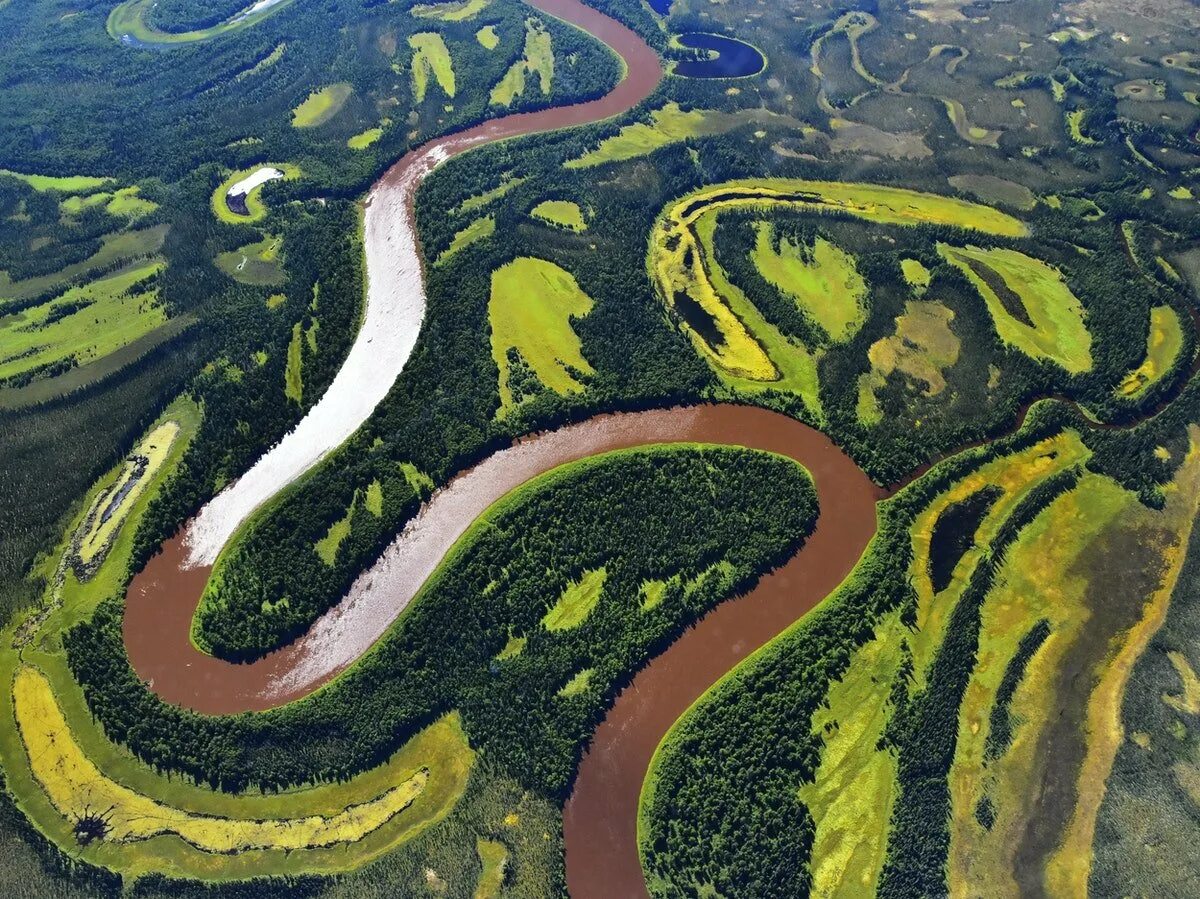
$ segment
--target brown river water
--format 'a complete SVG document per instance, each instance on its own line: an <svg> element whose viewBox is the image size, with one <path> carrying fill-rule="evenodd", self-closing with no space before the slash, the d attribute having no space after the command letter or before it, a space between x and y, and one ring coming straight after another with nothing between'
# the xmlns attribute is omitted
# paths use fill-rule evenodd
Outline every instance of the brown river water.
<svg viewBox="0 0 1200 899"><path fill-rule="evenodd" d="M492 503L522 483L563 464L617 448L686 441L742 446L781 453L803 464L813 476L822 510L816 529L800 551L746 595L722 604L652 661L617 698L584 757L573 794L565 810L566 865L570 893L576 897L646 896L637 850L636 817L640 789L654 749L676 719L718 678L828 595L852 569L875 530L875 503L883 494L826 436L781 414L744 406L722 405L603 415L560 429L526 437L461 474L436 493L374 566L360 576L347 596L291 644L252 664L232 664L204 654L191 645L190 626L217 552L249 512L317 462L326 450L309 450L243 479L241 498L213 508L206 526L184 529L133 579L127 594L123 634L129 658L139 677L163 700L211 715L273 708L311 693L351 665L385 633L468 526ZM626 76L614 90L598 100L492 120L414 150L389 169L371 191L376 216L411 219L413 197L422 180L440 161L476 146L516 136L594 122L633 108L655 88L663 74L657 55L631 30L576 0L526 0L534 7L583 29L613 48L624 59ZM368 228L367 261L397 254L396 232L380 226L376 240ZM413 275L414 269L382 264L376 270Z"/></svg>

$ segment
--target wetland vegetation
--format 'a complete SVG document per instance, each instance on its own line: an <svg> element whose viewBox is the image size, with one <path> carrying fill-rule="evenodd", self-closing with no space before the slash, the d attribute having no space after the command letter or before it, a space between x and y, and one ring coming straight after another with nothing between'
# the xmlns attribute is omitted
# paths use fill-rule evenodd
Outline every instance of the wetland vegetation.
<svg viewBox="0 0 1200 899"><path fill-rule="evenodd" d="M32 6L0 3L0 480L0 885L12 895L601 896L645 891L654 896L1194 895L1198 885L1200 658L1195 654L1200 458L1197 305L1200 301L1200 79L1193 8L1172 0L1142 10L1101 0L839 5L540 0L312 4L133 0L96 9L58 0ZM182 626L190 650L244 673L326 631L460 477L537 440L646 409L675 421L669 440L631 430L614 453L575 437L573 461L528 480L470 521L381 636L320 687L263 711L213 715L169 701L138 674L128 588L170 556L173 536L322 402L359 337L382 246L405 274L381 293L421 325L374 341L413 340L412 354L351 437L269 494L206 570L181 568L200 604ZM441 145L412 200L412 250L366 239L363 208L388 202L388 168L418 146L480 126ZM713 407L762 428L696 437ZM632 761L617 736L629 721L646 753ZM554 109L532 135L510 116Z"/></svg>

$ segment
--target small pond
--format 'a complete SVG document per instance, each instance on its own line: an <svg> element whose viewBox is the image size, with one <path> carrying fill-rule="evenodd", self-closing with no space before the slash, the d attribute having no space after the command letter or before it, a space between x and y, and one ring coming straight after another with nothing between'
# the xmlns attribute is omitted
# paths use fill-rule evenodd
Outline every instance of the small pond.
<svg viewBox="0 0 1200 899"><path fill-rule="evenodd" d="M685 48L710 51L716 54L714 58L680 61L675 62L673 73L680 76L698 78L729 78L756 75L765 68L766 60L762 53L753 46L738 40L715 34L693 32L677 36L678 43Z"/></svg>

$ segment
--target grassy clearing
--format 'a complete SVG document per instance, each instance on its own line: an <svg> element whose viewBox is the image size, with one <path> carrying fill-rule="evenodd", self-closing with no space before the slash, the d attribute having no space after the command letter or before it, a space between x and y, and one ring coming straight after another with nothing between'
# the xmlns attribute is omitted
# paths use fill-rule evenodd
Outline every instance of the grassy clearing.
<svg viewBox="0 0 1200 899"><path fill-rule="evenodd" d="M270 68L279 62L287 48L286 42L281 42L253 65L237 74L233 80L239 83Z"/></svg>
<svg viewBox="0 0 1200 899"><path fill-rule="evenodd" d="M641 584L639 590L641 612L646 612L660 605L671 593L674 589L680 588L685 598L689 596L712 579L718 579L727 582L732 574L732 566L725 560L710 566L689 579L684 579L680 572L666 578L650 579Z"/></svg>
<svg viewBox="0 0 1200 899"><path fill-rule="evenodd" d="M391 119L385 118L380 121L378 126L366 130L349 138L346 143L350 149L358 151L365 150L377 142L383 135L385 131L392 123Z"/></svg>
<svg viewBox="0 0 1200 899"><path fill-rule="evenodd" d="M958 248L939 243L939 253L963 272L983 297L1001 340L1033 358L1050 360L1074 375L1092 368L1091 338L1084 323L1084 311L1079 301L1070 290L1059 271L1046 263L1016 251L1002 248L986 250L971 246Z"/></svg>
<svg viewBox="0 0 1200 899"><path fill-rule="evenodd" d="M585 168L647 155L663 147L684 142L693 138L721 134L748 124L789 124L799 129L803 127L802 123L788 117L777 115L763 109L740 110L732 113L715 110L683 110L676 102L669 102L663 107L650 112L650 122L638 122L622 127L617 134L602 141L597 148L564 163L564 167L570 169Z"/></svg>
<svg viewBox="0 0 1200 899"><path fill-rule="evenodd" d="M190 398L184 396L172 402L139 442L132 454L99 479L83 500L78 514L67 528L60 545L37 566L34 573L49 585L42 609L30 619L47 632L56 634L90 614L99 601L112 595L122 587L138 521L165 478L178 462L200 425L200 410ZM75 546L83 544L93 532L93 512L111 503L136 455L145 456L149 463L139 482L139 488L133 498L122 501L114 511L118 522L103 539L108 545L102 553L98 541L92 540L91 564L78 571L70 556ZM172 439L162 452L163 443L169 435ZM26 623L26 632L34 630Z"/></svg>
<svg viewBox="0 0 1200 899"><path fill-rule="evenodd" d="M369 513L378 518L383 514L383 495L382 484L378 479L369 484L364 497L364 506Z"/></svg>
<svg viewBox="0 0 1200 899"><path fill-rule="evenodd" d="M1140 505L1133 506L1133 514L1123 519L1119 538L1102 547L1120 570L1126 568L1128 557L1139 553L1150 556L1150 563L1140 574L1137 594L1148 597L1131 627L1122 634L1119 647L1109 647L1103 671L1087 703L1084 731L1087 735L1086 750L1075 784L1078 799L1059 845L1048 861L1043 882L1049 894L1079 895L1087 891L1098 814L1118 748L1125 737L1120 714L1132 669L1162 626L1183 565L1200 503L1200 426L1189 426L1189 449L1181 467L1164 492L1166 502L1162 511L1152 511ZM1190 784L1194 798L1196 782Z"/></svg>
<svg viewBox="0 0 1200 899"><path fill-rule="evenodd" d="M470 197L463 201L454 211L455 215L477 210L501 198L527 181L529 179L522 177L512 177L506 174L495 187L481 194Z"/></svg>
<svg viewBox="0 0 1200 899"><path fill-rule="evenodd" d="M712 246L719 210L711 207L685 223L678 218L679 205L668 214L668 222L655 229L648 261L659 288L668 305L679 313L683 327L697 350L730 387L759 391L765 387L791 391L803 397L810 408L819 415L819 405L815 359L803 347L787 338L732 284L716 261Z"/></svg>
<svg viewBox="0 0 1200 899"><path fill-rule="evenodd" d="M592 375L595 371L583 356L581 341L572 326L572 319L588 315L594 303L580 288L572 275L553 263L529 257L520 257L492 273L489 308L492 354L499 371L500 417L537 390L537 384L529 384L530 375L543 386L561 395L584 390L576 375ZM513 355L519 360L515 368L510 359Z"/></svg>
<svg viewBox="0 0 1200 899"><path fill-rule="evenodd" d="M493 50L499 45L500 38L494 25L488 25L479 29L475 35L477 42L486 49Z"/></svg>
<svg viewBox="0 0 1200 899"><path fill-rule="evenodd" d="M414 464L407 462L400 462L399 467L403 476L410 487L416 492L421 494L432 491L435 486L434 482L428 475L421 471Z"/></svg>
<svg viewBox="0 0 1200 899"><path fill-rule="evenodd" d="M876 637L854 653L844 677L830 688L826 704L812 716L813 738L820 741L820 762L813 782L802 787L797 796L807 807L816 827L811 856L813 894L836 899L873 895L886 853L889 826L897 788L895 754L880 744L891 713L887 694L879 685L891 683L901 668L906 629L895 612L876 628Z"/></svg>
<svg viewBox="0 0 1200 899"><path fill-rule="evenodd" d="M906 282L918 296L923 295L931 280L931 274L928 270L920 261L910 258L904 258L900 263L903 276Z"/></svg>
<svg viewBox="0 0 1200 899"><path fill-rule="evenodd" d="M318 127L330 121L342 108L353 92L353 86L347 82L338 82L314 91L292 111L292 126L301 129Z"/></svg>
<svg viewBox="0 0 1200 899"><path fill-rule="evenodd" d="M927 671L941 643L947 621L973 570L984 556L984 548L992 542L1003 523L1033 488L1047 479L1087 460L1090 453L1076 432L1068 431L1041 441L1026 449L985 464L936 498L916 519L911 530L913 553L911 579L917 594L916 628L909 638L914 660L914 690L924 688ZM939 593L934 590L930 576L931 545L936 524L943 513L950 507L989 487L1002 491L979 525L973 543L956 563L949 586Z"/></svg>
<svg viewBox="0 0 1200 899"><path fill-rule="evenodd" d="M12 711L24 758L16 779L23 787L28 778L37 792L21 795L34 819L56 842L78 832L79 822L101 815L108 825L96 840L59 843L67 852L133 875L154 871L208 880L304 870L337 871L359 866L415 834L446 814L464 788L473 758L456 715L447 716L418 734L383 765L347 783L315 787L273 795L225 795L140 770L129 785L101 768L54 694L56 685L33 665L19 665L13 678ZM125 756L117 769L138 764ZM99 755L121 754L113 746Z"/></svg>
<svg viewBox="0 0 1200 899"><path fill-rule="evenodd" d="M1183 331L1179 316L1171 306L1161 306L1150 309L1150 325L1147 342L1146 357L1140 365L1125 376L1117 387L1118 395L1131 398L1138 398L1150 387L1159 381L1175 362L1183 348Z"/></svg>
<svg viewBox="0 0 1200 899"><path fill-rule="evenodd" d="M54 697L49 681L32 666L19 668L13 688L16 717L35 775L58 812L78 826L90 816L101 816L108 827L102 839L118 842L138 842L163 834L174 834L204 853L234 853L257 849L295 850L356 842L408 807L425 788L428 772L420 770L379 796L329 817L315 815L303 818L266 820L234 819L196 814L166 806L104 777L76 743Z"/></svg>
<svg viewBox="0 0 1200 899"><path fill-rule="evenodd" d="M530 18L525 21L526 32L523 54L506 72L499 82L491 89L490 100L491 105L509 106L526 92L527 78L536 76L542 96L549 96L553 76L554 60L550 34L539 20Z"/></svg>
<svg viewBox="0 0 1200 899"><path fill-rule="evenodd" d="M449 22L458 22L472 19L489 6L492 0L449 0L449 2L439 2L414 5L410 11L414 17Z"/></svg>
<svg viewBox="0 0 1200 899"><path fill-rule="evenodd" d="M522 636L510 635L508 640L503 648L495 657L497 661L502 661L517 657L522 653L528 641L528 637Z"/></svg>
<svg viewBox="0 0 1200 899"><path fill-rule="evenodd" d="M435 32L425 32L411 35L408 40L409 45L413 52L411 63L411 82L414 98L419 103L424 101L427 93L431 75L447 98L455 97L455 78L450 54L442 36Z"/></svg>
<svg viewBox="0 0 1200 899"><path fill-rule="evenodd" d="M6 300L22 300L40 296L94 271L110 272L119 262L147 258L158 252L163 245L169 226L164 224L138 230L114 232L104 236L99 250L86 260L67 266L54 273L13 282L6 272L0 271L0 303Z"/></svg>
<svg viewBox="0 0 1200 899"><path fill-rule="evenodd" d="M164 262L156 261L126 268L106 277L66 291L50 303L3 318L0 322L0 381L28 374L47 366L84 365L104 357L142 337L167 321L166 311L158 304L156 289L144 289L141 283L163 270Z"/></svg>
<svg viewBox="0 0 1200 899"><path fill-rule="evenodd" d="M504 881L508 860L508 852L504 844L497 841L478 838L476 846L482 869L473 895L475 899L495 899L500 896Z"/></svg>
<svg viewBox="0 0 1200 899"><path fill-rule="evenodd" d="M277 170L284 173L282 180L287 181L301 177L302 173L298 166L286 163L266 163L233 172L217 187L210 199L210 206L214 214L220 221L232 224L245 224L259 221L267 215L268 209L261 199L262 184L253 188L245 196L245 204L248 211L247 216L233 212L228 206L226 200L229 190L237 184L264 168Z"/></svg>
<svg viewBox="0 0 1200 899"><path fill-rule="evenodd" d="M0 176L20 180L39 192L50 192L72 194L86 194L99 190L112 182L113 178L77 175L71 176L51 176L35 174L25 174L6 169L0 169Z"/></svg>
<svg viewBox="0 0 1200 899"><path fill-rule="evenodd" d="M572 629L582 624L600 600L607 575L606 569L602 567L598 569L583 572L578 580L568 584L555 604L543 615L542 624L547 630L554 632Z"/></svg>
<svg viewBox="0 0 1200 899"><path fill-rule="evenodd" d="M140 43L161 45L191 43L205 41L223 34L250 27L289 4L293 0L278 0L247 15L243 12L211 27L183 32L160 31L146 23L145 17L154 4L154 0L126 0L111 10L107 20L107 31L112 38L124 44ZM248 2L247 11L253 5Z"/></svg>
<svg viewBox="0 0 1200 899"><path fill-rule="evenodd" d="M1065 114L1065 120L1069 136L1073 142L1082 146L1097 146L1101 143L1086 135L1083 130L1083 125L1086 114L1086 110L1082 108L1068 110Z"/></svg>
<svg viewBox="0 0 1200 899"><path fill-rule="evenodd" d="M957 749L950 777L952 800L950 890L954 895L979 883L993 883L998 895L1016 894L1044 877L1027 859L1017 866L1019 847L1036 821L1049 817L1059 820L1060 847L1045 846L1047 895L1085 895L1096 814L1115 750L1125 735L1119 725L1124 686L1133 663L1161 622L1182 561L1183 550L1200 495L1200 458L1192 431L1193 448L1166 493L1166 507L1160 512L1142 506L1133 493L1098 475L1086 474L1077 487L1051 504L1021 534L1004 561L997 581L981 609L981 632L976 664L960 710ZM1044 622L1050 636L1025 661L1023 676L1007 689L1006 717L1013 727L999 743L990 739L1001 687L1022 639L1037 622ZM986 800L992 824L985 827L976 812ZM1081 754L1060 751L1070 743L1082 744Z"/></svg>
<svg viewBox="0 0 1200 899"><path fill-rule="evenodd" d="M836 212L884 225L944 225L1005 237L1024 237L1029 231L1022 222L1007 214L983 205L947 196L888 186L863 183L764 178L735 180L705 187L685 196L671 205L666 213L672 220L684 223L692 221L706 209L744 207L767 208L779 206L799 211Z"/></svg>
<svg viewBox="0 0 1200 899"><path fill-rule="evenodd" d="M495 233L495 217L490 215L474 220L464 228L456 232L449 245L437 258L434 263L435 266L443 265L459 252L474 243L487 238Z"/></svg>
<svg viewBox="0 0 1200 899"><path fill-rule="evenodd" d="M576 232L581 232L587 229L587 223L580 207L574 202L562 200L547 200L536 205L531 211L532 216L545 222Z"/></svg>
<svg viewBox="0 0 1200 899"><path fill-rule="evenodd" d="M102 191L84 196L76 195L68 197L60 203L60 209L65 215L76 217L88 209L96 207L102 208L110 215L121 218L134 219L150 214L158 209L157 204L140 196L140 187L134 185L111 192Z"/></svg>
<svg viewBox="0 0 1200 899"><path fill-rule="evenodd" d="M866 283L858 273L853 256L820 236L810 248L776 236L770 222L759 222L755 224L756 240L751 258L761 275L783 293L793 298L800 310L816 323L836 342L844 342L856 333L865 320Z"/></svg>
<svg viewBox="0 0 1200 899"><path fill-rule="evenodd" d="M293 327L292 335L288 345L285 375L285 396L299 405L302 401L303 393L303 378L302 371L303 363L301 342L303 335L301 322L296 322Z"/></svg>
<svg viewBox="0 0 1200 899"><path fill-rule="evenodd" d="M568 681L556 694L561 698L568 698L585 692L589 687L593 669L589 668L579 672Z"/></svg>
<svg viewBox="0 0 1200 899"><path fill-rule="evenodd" d="M894 372L900 372L914 389L919 389L927 397L937 396L945 390L946 384L943 372L958 361L961 344L950 326L955 313L940 302L911 301L906 304L905 313L895 318L895 333L876 342L867 350L872 369L860 377L857 415L863 424L874 425L883 419L876 396Z"/></svg>
<svg viewBox="0 0 1200 899"><path fill-rule="evenodd" d="M279 252L282 242L280 238L268 234L260 241L240 247L236 250L219 254L214 261L220 270L238 282L256 286L276 286L284 283L286 278Z"/></svg>
<svg viewBox="0 0 1200 899"><path fill-rule="evenodd" d="M169 420L161 423L137 445L115 482L98 496L90 508L76 540L79 560L86 565L103 556L134 506L170 456L171 447L182 429L177 421Z"/></svg>
<svg viewBox="0 0 1200 899"><path fill-rule="evenodd" d="M695 347L729 386L746 390L779 389L799 395L814 414L821 416L816 360L806 348L784 336L753 306L715 263L712 242L717 216L727 210L751 209L768 212L776 208L805 212L837 212L885 225L947 225L1007 236L1024 236L1026 227L1014 217L981 205L949 197L878 185L789 179L746 179L708 186L674 201L661 212L652 233L646 264L663 300L680 315L681 324ZM847 296L859 291L845 264L826 249L825 271L841 270ZM854 321L844 313L836 321Z"/></svg>
<svg viewBox="0 0 1200 899"><path fill-rule="evenodd" d="M332 524L325 536L314 545L314 550L326 565L331 567L335 564L338 551L342 543L350 533L354 515L359 501L359 493L356 491L344 516Z"/></svg>
<svg viewBox="0 0 1200 899"><path fill-rule="evenodd" d="M1089 614L1083 597L1086 580L1050 576L1064 573L1115 516L1128 508L1132 498L1107 479L1088 477L1072 492L1058 499L1024 531L1007 557L998 582L984 603L978 659L960 709L958 746L950 773L952 818L949 881L952 893L970 883L994 882L1002 895L1016 893L1011 869L1020 834L1028 822L1025 800L1035 788L1039 765L1036 755L1037 736L1058 704L1044 691L1070 637L1071 618L1085 619ZM1033 658L1010 707L1021 722L1011 746L1000 758L984 762L991 717L1000 683L1019 642L1036 620L1050 619L1053 634ZM988 794L997 817L989 833L976 818L975 810Z"/></svg>

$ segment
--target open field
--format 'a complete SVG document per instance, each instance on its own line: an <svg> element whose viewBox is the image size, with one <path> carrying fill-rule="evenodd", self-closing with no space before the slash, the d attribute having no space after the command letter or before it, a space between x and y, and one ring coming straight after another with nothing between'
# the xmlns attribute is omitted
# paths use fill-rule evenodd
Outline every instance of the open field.
<svg viewBox="0 0 1200 899"><path fill-rule="evenodd" d="M228 252L219 254L214 261L218 269L240 283L258 286L274 286L284 284L286 277L280 252L281 238L268 234L261 240Z"/></svg>
<svg viewBox="0 0 1200 899"><path fill-rule="evenodd" d="M995 176L983 175L957 175L946 179L952 187L974 195L985 202L1002 204L1024 211L1032 210L1036 206L1037 198L1027 186Z"/></svg>
<svg viewBox="0 0 1200 899"><path fill-rule="evenodd" d="M594 672L592 668L587 668L580 671L564 684L557 692L558 698L568 698L585 693L589 688L591 684L591 679Z"/></svg>
<svg viewBox="0 0 1200 899"><path fill-rule="evenodd" d="M10 279L7 272L0 271L0 310L5 300L21 301L38 297L58 289L62 289L94 272L104 271L109 272L120 263L148 259L160 251L169 228L168 224L139 229L114 232L103 236L99 250L83 261L69 265L51 274L33 277L15 282Z"/></svg>
<svg viewBox="0 0 1200 899"><path fill-rule="evenodd" d="M810 862L815 893L835 899L874 895L886 854L889 825L897 788L895 754L880 745L890 716L888 695L879 689L880 682L891 682L897 675L904 660L902 635L905 629L895 613L877 627L874 638L855 653L843 678L828 691L828 705L813 715L812 734L820 743L820 759L813 782L801 787L797 795L816 823Z"/></svg>
<svg viewBox="0 0 1200 899"><path fill-rule="evenodd" d="M491 105L511 106L514 101L524 96L527 90L527 80L536 76L538 87L542 95L549 95L554 71L554 55L551 44L551 36L538 19L528 18L525 24L526 29L523 55L509 68L501 79L491 90L490 101Z"/></svg>
<svg viewBox="0 0 1200 899"><path fill-rule="evenodd" d="M292 126L301 129L318 127L328 122L338 114L353 92L353 87L347 82L337 82L310 93L308 97L292 110Z"/></svg>
<svg viewBox="0 0 1200 899"><path fill-rule="evenodd" d="M303 330L301 322L296 322L293 328L287 351L284 392L288 399L298 404L302 403L303 395Z"/></svg>
<svg viewBox="0 0 1200 899"><path fill-rule="evenodd" d="M242 872L340 870L374 857L450 810L464 786L473 760L456 716L448 716L413 738L388 763L360 777L357 784L315 787L277 796L231 796L162 780L157 789L165 796L160 800L108 777L88 756L58 704L50 681L33 666L23 665L16 670L13 694L14 711L20 737L31 761L30 774L43 795L27 798L33 814L57 814L63 821L47 830L74 832L81 853L134 874L161 870L203 879L221 879Z"/></svg>
<svg viewBox="0 0 1200 899"><path fill-rule="evenodd" d="M568 169L585 168L647 155L663 147L681 143L689 139L721 134L749 124L777 124L794 126L798 131L803 128L802 123L788 117L775 114L763 109L741 110L731 113L713 109L682 109L676 102L669 102L664 107L650 111L650 122L637 122L624 126L613 136L603 139L597 147L578 157L565 162L564 167Z"/></svg>
<svg viewBox="0 0 1200 899"><path fill-rule="evenodd" d="M584 356L582 345L572 326L572 319L587 316L594 303L579 287L573 276L553 263L529 257L520 257L492 273L489 309L492 355L499 371L500 417L543 388L562 394L581 391L584 387L577 377L595 372Z"/></svg>
<svg viewBox="0 0 1200 899"><path fill-rule="evenodd" d="M499 45L500 39L499 35L493 25L488 25L481 28L477 31L475 36L478 43L486 49L493 50Z"/></svg>
<svg viewBox="0 0 1200 899"><path fill-rule="evenodd" d="M523 177L516 177L507 172L500 179L496 186L479 194L467 198L454 210L455 214L474 211L482 208L501 198L524 183L527 179Z"/></svg>
<svg viewBox="0 0 1200 899"><path fill-rule="evenodd" d="M585 620L600 600L607 575L605 568L583 572L577 581L569 583L553 606L548 609L542 620L543 626L550 632L569 630L578 626Z"/></svg>
<svg viewBox="0 0 1200 899"><path fill-rule="evenodd" d="M493 0L443 0L443 2L417 4L411 7L411 14L415 17L423 19L431 19L449 22L457 22L471 20L490 5Z"/></svg>
<svg viewBox="0 0 1200 899"><path fill-rule="evenodd" d="M388 118L382 118L377 126L368 129L347 139L347 145L350 149L358 151L365 150L377 142L383 135L386 129L392 125L392 120Z"/></svg>
<svg viewBox="0 0 1200 899"><path fill-rule="evenodd" d="M860 377L857 416L865 425L877 424L884 417L876 399L876 392L884 387L893 373L900 373L912 388L931 398L942 393L946 387L944 372L958 361L961 343L951 328L954 312L937 301L909 301L904 313L895 318L895 333L872 344L868 352L872 370Z"/></svg>
<svg viewBox="0 0 1200 899"><path fill-rule="evenodd" d="M785 237L777 236L769 222L759 222L755 225L756 241L751 260L765 279L794 300L799 308L819 325L834 342L845 342L860 328L865 318L866 283L857 271L853 256L822 237L817 237L812 246L803 246Z"/></svg>
<svg viewBox="0 0 1200 899"><path fill-rule="evenodd" d="M735 181L703 188L674 201L660 214L652 235L646 262L664 302L676 311L695 348L732 386L748 389L772 388L797 393L815 413L820 414L815 361L811 353L767 321L713 260L712 237L718 215L731 210L835 212L885 225L944 224L1008 236L1025 234L1025 225L1010 216L984 206L953 198L878 185L774 179ZM853 333L864 314L858 304L866 289L849 256L825 242L817 263L800 265L800 249L774 249L761 229L753 260L767 279L798 299L808 313L842 339ZM833 291L843 302L826 305L822 293Z"/></svg>
<svg viewBox="0 0 1200 899"><path fill-rule="evenodd" d="M73 195L66 198L60 203L60 208L65 215L77 216L88 209L97 207L102 208L109 214L115 217L135 219L151 213L159 209L157 204L140 196L140 188L136 185L112 191L100 191L85 195Z"/></svg>
<svg viewBox="0 0 1200 899"><path fill-rule="evenodd" d="M1048 264L1017 251L1002 248L983 250L973 246L959 247L939 244L938 250L946 260L957 266L983 296L1001 340L1033 358L1050 360L1074 375L1092 368L1091 337L1084 322L1084 311L1080 302L1071 291L1060 272Z"/></svg>
<svg viewBox="0 0 1200 899"><path fill-rule="evenodd" d="M156 291L143 285L163 269L161 261L123 268L114 274L79 287L70 288L50 303L0 319L0 381L8 381L44 370L51 371L66 365L83 365L101 358L142 337L166 322L166 313L158 304Z"/></svg>
<svg viewBox="0 0 1200 899"><path fill-rule="evenodd" d="M506 870L509 860L509 854L503 843L480 838L477 842L476 847L482 869L474 893L474 899L498 899L504 884Z"/></svg>
<svg viewBox="0 0 1200 899"><path fill-rule="evenodd" d="M1200 496L1200 456L1194 446L1170 486L1163 511L1148 510L1109 479L1087 474L1077 488L1056 500L1019 536L983 606L978 659L960 711L958 747L950 779L954 809L950 863L950 890L968 883L995 883L999 895L1018 895L1042 887L1055 896L1085 893L1096 817L1117 745L1121 742L1120 709L1129 670L1162 619L1182 561L1182 551ZM1021 641L1040 621L1047 630L1044 642ZM983 827L976 810L986 798L991 826ZM1129 595L1146 596L1146 603L1128 604Z"/></svg>
<svg viewBox="0 0 1200 899"><path fill-rule="evenodd" d="M435 260L434 264L438 266L445 264L459 252L477 241L490 237L495 231L495 217L490 215L476 219L462 229L456 232L450 244Z"/></svg>
<svg viewBox="0 0 1200 899"><path fill-rule="evenodd" d="M587 229L587 222L581 209L575 202L563 200L546 200L538 204L532 209L530 214L535 218L571 231L580 232Z"/></svg>
<svg viewBox="0 0 1200 899"><path fill-rule="evenodd" d="M1182 351L1184 339L1181 322L1175 310L1167 305L1150 309L1150 325L1147 339L1146 356L1142 363L1124 377L1117 387L1117 394L1135 399L1160 380L1170 369Z"/></svg>
<svg viewBox="0 0 1200 899"><path fill-rule="evenodd" d="M70 176L51 176L35 174L24 174L5 169L0 169L0 177L14 178L20 180L39 192L49 192L71 194L87 194L99 190L112 182L113 178L78 175Z"/></svg>
<svg viewBox="0 0 1200 899"><path fill-rule="evenodd" d="M903 277L917 296L923 295L931 282L931 274L925 266L918 260L911 258L903 258L900 263Z"/></svg>
<svg viewBox="0 0 1200 899"><path fill-rule="evenodd" d="M411 64L411 83L414 99L419 103L424 102L432 76L446 97L451 98L455 97L455 78L451 58L442 35L436 32L425 32L409 36L408 43L413 52Z"/></svg>

